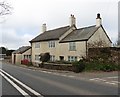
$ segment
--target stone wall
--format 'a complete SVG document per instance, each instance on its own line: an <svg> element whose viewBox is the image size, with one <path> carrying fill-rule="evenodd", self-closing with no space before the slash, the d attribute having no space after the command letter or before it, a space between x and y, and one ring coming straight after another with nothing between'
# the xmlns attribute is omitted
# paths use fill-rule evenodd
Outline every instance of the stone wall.
<svg viewBox="0 0 120 97"><path fill-rule="evenodd" d="M105 48L89 48L88 53L88 59L91 60L98 60L104 62L112 62L118 64L120 64L120 47L107 47Z"/></svg>

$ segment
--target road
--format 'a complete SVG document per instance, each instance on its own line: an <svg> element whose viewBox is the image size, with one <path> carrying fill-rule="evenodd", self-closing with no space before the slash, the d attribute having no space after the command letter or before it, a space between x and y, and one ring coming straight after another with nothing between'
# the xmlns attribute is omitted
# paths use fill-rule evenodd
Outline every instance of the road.
<svg viewBox="0 0 120 97"><path fill-rule="evenodd" d="M1 66L0 73L0 77L2 80L2 95L19 95L22 97L26 95L37 97L33 95L36 95L40 97L45 97L49 96L54 97L53 95L65 95L69 97L71 95L77 95L74 97L78 96L83 95L118 95L118 80L118 75L109 76L103 79L101 78L95 78L92 76L93 77L81 76L68 75L61 73L56 73L47 71L43 71L39 70L31 69L26 68L13 65L11 65L8 63L0 63L0 68ZM109 82L110 80L111 80L111 82ZM111 79L112 78L113 78L112 80Z"/></svg>

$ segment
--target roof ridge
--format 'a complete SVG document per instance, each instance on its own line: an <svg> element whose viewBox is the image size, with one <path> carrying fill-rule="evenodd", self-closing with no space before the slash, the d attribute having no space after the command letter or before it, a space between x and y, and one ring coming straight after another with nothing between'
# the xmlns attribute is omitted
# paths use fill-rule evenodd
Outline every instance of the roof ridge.
<svg viewBox="0 0 120 97"><path fill-rule="evenodd" d="M44 31L46 32L56 30L68 27L70 27L69 24L68 26L64 26L56 28L50 30ZM42 34L42 33L41 32L41 34Z"/></svg>
<svg viewBox="0 0 120 97"><path fill-rule="evenodd" d="M92 25L90 26L86 26L81 28L75 29L78 30L88 28L96 26L97 25Z"/></svg>

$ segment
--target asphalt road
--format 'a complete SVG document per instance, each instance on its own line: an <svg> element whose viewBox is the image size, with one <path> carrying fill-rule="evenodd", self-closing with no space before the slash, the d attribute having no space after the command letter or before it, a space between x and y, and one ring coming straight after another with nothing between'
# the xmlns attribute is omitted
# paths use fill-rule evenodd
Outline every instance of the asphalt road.
<svg viewBox="0 0 120 97"><path fill-rule="evenodd" d="M106 97L106 95L114 95L118 95L118 85L107 84L99 82L97 82L89 80L90 78L90 76L89 75L89 79L86 77L84 78L83 76L78 78L77 77L69 76L62 76L58 73L59 74L56 74L49 72L39 70L29 69L22 67L11 65L7 63L0 63L0 68L1 66L3 71L0 71L1 72L17 85L19 87L23 90L23 92L19 91L9 82L3 77L3 75L0 75L0 79L2 77L2 95L23 95L22 93L26 92L27 93L33 96L36 92L36 94L39 93L40 95L40 97L44 97L47 95L48 97L51 95L52 95L51 97L54 95L69 95L68 97L71 95L105 95L105 96ZM11 78L13 77L22 83L25 84L25 85L23 85ZM9 76L5 73L7 73L12 76L12 77ZM30 91L28 90L33 89ZM91 80L93 78L92 76ZM103 79L102 81L104 81ZM24 86L26 85L26 87Z"/></svg>

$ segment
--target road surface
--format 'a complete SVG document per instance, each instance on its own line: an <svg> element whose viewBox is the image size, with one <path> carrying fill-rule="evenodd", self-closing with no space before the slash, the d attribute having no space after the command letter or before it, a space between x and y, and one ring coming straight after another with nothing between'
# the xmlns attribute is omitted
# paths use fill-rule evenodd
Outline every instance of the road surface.
<svg viewBox="0 0 120 97"><path fill-rule="evenodd" d="M91 76L87 77L81 76L68 75L63 73L56 73L47 71L43 71L39 70L31 69L26 68L13 65L12 65L8 63L1 63L0 61L0 77L2 80L2 95L18 95L21 97L25 97L23 96L28 95L33 97L37 97L37 96L41 97L45 97L49 96L54 97L53 95L65 95L69 97L74 95L78 96L83 95L105 95L105 96L108 95L118 95L118 86L119 82L118 79L118 75L113 75L101 78L97 77L98 78ZM112 97L114 96L110 96Z"/></svg>

